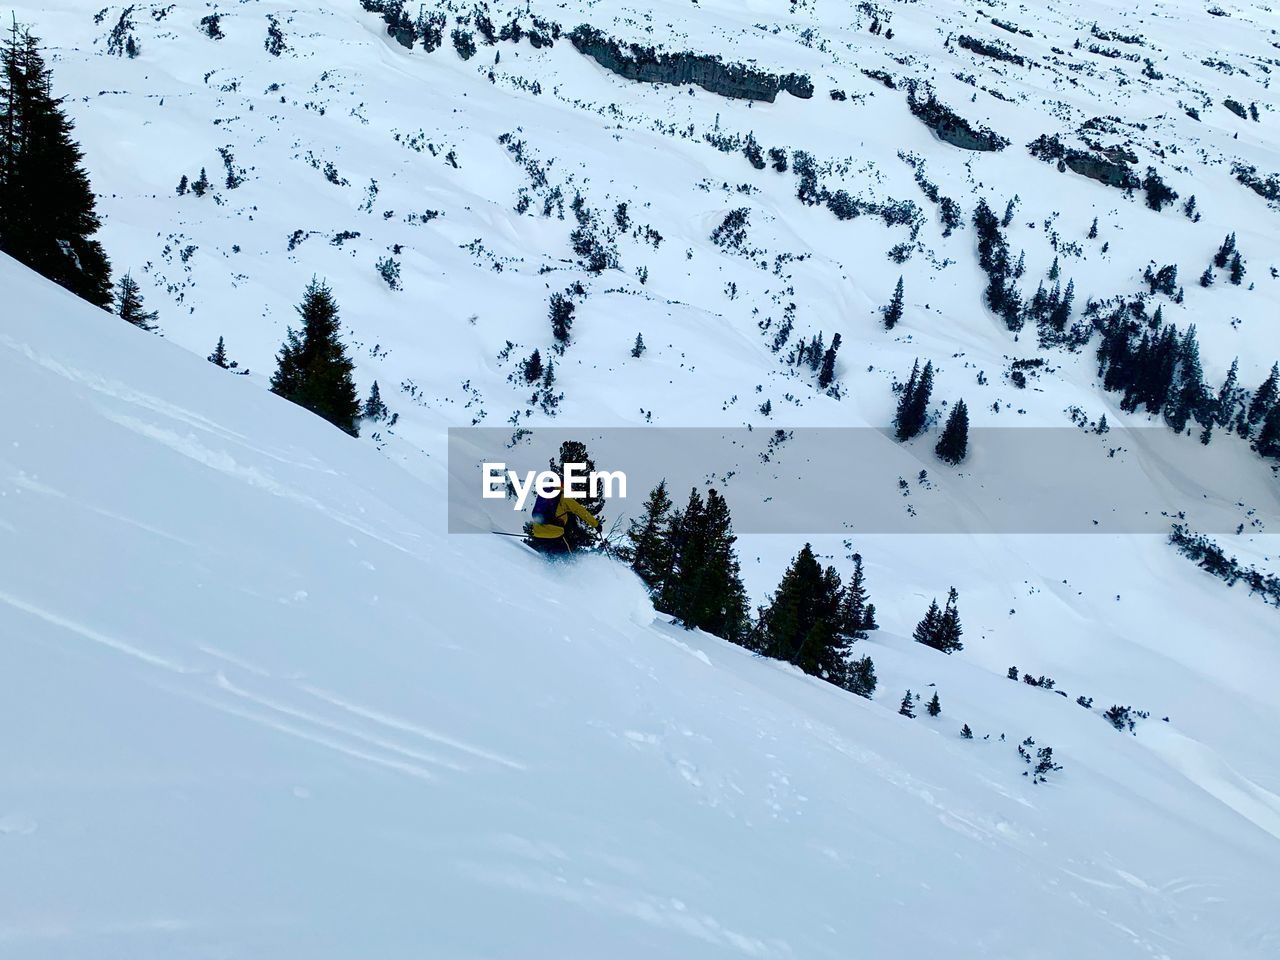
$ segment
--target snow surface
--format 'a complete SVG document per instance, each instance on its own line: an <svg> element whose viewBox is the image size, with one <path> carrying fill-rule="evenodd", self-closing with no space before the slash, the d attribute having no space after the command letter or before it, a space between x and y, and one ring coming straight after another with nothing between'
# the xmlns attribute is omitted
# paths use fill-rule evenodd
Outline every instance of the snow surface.
<svg viewBox="0 0 1280 960"><path fill-rule="evenodd" d="M600 560L551 569L504 539L444 535L445 426L884 426L915 357L935 360L939 409L963 395L976 426L1065 426L1071 405L1118 427L1148 425L1098 388L1092 353L1043 352L984 310L969 217L979 195L999 213L1018 194L1009 245L1026 251L1028 295L1053 261L1052 231L1078 301L1140 291L1146 263L1178 263L1185 303L1158 298L1168 321L1196 324L1211 385L1239 355L1243 385L1254 387L1280 353L1277 213L1230 176L1235 160L1277 173L1274 12L1255 4L1163 3L1139 13L1104 4L878 4L895 38L869 34L870 12L844 3L491 3L495 24L522 10L638 40L811 75L816 96L761 104L620 80L571 48L502 43L462 62L452 48L403 50L356 0L227 5L218 42L198 32L203 2L134 8L140 58L108 57L105 38L122 7L20 0L15 13L42 37L99 195L108 254L140 281L168 342L125 328L1 259L0 386L12 415L0 440L0 954L27 957L878 957L910 952L997 957L1273 957L1280 949L1274 882L1280 868L1280 650L1275 609L1196 570L1156 536L815 536L815 548L842 569L861 550L882 629L857 647L874 658L881 686L870 704L709 637L668 627L627 572ZM376 378L399 421L354 441L265 392L266 375L306 281L316 273L334 285L363 390ZM1203 212L1199 224L1031 158L1026 141L1113 116L1121 139ZM903 266L884 255L911 235L869 214L847 222L795 200L796 179L715 150L703 137L753 133L762 145L812 152L828 188L920 207L919 243ZM1013 141L1003 153L973 154L942 144L863 68L932 81L945 103ZM533 348L548 349L547 297L578 280L588 287L557 374L566 399L550 422L507 377ZM798 336L842 332L838 401L768 350L789 303ZM620 267L595 277L573 261L574 191L605 223L625 200L634 229L616 238ZM950 659L909 641L925 606L957 585L967 648ZM762 601L802 538L744 537L744 577ZM898 150L915 152L967 223L947 238ZM1196 455L1254 486L1268 469L1238 441L1222 436ZM1245 286L1194 282L1230 230L1249 263ZM1019 70L945 42L959 32L1004 42L1038 63ZM1275 570L1275 535L1257 521L1225 547ZM736 207L750 210L746 256L718 249L709 234ZM1030 735L1065 767L1032 786L1014 746ZM901 691L934 692L944 704L939 720L896 716ZM909 301L903 323L887 334L877 316L901 272ZM1113 702L1151 711L1131 737L1100 718ZM1041 356L1052 367L1018 391L1006 376L1011 359ZM540 192L497 138L510 132L548 177ZM1075 50L1075 39L1151 58L1164 79L1143 78L1142 63ZM229 375L202 361L221 334L250 377ZM1008 665L1053 678L1068 697L1005 679ZM279 19L289 46L279 59L263 50L268 13ZM390 291L374 264L389 253L401 261L404 290ZM203 199L174 192L204 166L216 188ZM1141 47L1093 38L1092 23L1147 38ZM245 183L228 190L218 147L229 148ZM1223 98L1259 104L1259 122L1239 120ZM540 215L553 186L563 192L565 217ZM940 463L929 470L939 496L953 497ZM1032 31L1030 39L991 26L992 15ZM639 362L627 353L641 330L650 350Z"/></svg>
<svg viewBox="0 0 1280 960"><path fill-rule="evenodd" d="M1129 737L1064 698L1003 679L962 656L943 658L891 628L866 643L883 677L880 701L872 704L711 637L666 626L627 570L597 557L553 567L505 539L443 536L430 516L440 482L416 479L372 448L183 350L112 320L6 259L0 265L11 311L0 335L0 377L25 414L12 420L0 456L2 727L6 732L0 811L0 952L21 957L887 956L900 950L1002 957L1267 957L1280 944L1272 884L1280 865L1280 798L1247 775L1251 765L1274 772L1274 705L1261 690L1230 690L1179 661L1247 659L1253 677L1277 675L1275 645L1251 645L1235 630L1204 638L1215 652L1116 650L1170 697L1185 686L1176 724L1150 720ZM1042 786L1025 779L1013 744L1028 734L1055 746L1066 769ZM941 690L944 715L907 721L892 710L899 687ZM1092 624L1076 623L1080 674L1090 674ZM964 720L980 739L957 739ZM1225 592L1206 583L1205 605Z"/></svg>

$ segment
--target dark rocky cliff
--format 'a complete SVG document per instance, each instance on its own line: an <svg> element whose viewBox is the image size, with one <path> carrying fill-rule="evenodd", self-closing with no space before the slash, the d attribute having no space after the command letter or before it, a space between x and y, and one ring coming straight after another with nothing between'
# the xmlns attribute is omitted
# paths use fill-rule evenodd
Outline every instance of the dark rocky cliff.
<svg viewBox="0 0 1280 960"><path fill-rule="evenodd" d="M808 77L796 74L778 75L740 64L725 63L718 57L690 52L668 53L635 44L622 45L593 27L581 24L568 35L578 52L590 57L603 67L627 79L644 82L680 85L693 84L719 96L773 102L781 90L806 100L813 96L813 87Z"/></svg>

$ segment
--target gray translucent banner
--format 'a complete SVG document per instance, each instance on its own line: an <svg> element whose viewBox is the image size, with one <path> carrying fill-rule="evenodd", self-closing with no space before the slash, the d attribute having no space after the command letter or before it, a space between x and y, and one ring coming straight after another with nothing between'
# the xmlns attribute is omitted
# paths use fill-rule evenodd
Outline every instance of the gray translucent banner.
<svg viewBox="0 0 1280 960"><path fill-rule="evenodd" d="M503 464L524 482L527 472L545 470L565 439L584 442L597 470L615 473L613 494L602 511L607 521L639 517L649 490L663 478L676 505L684 504L691 487L716 487L729 501L736 533L848 534L923 533L1065 534L1096 533L1166 533L1177 519L1205 533L1268 532L1280 517L1280 484L1270 466L1233 435L1217 436L1209 446L1160 426L1097 433L1077 428L972 428L967 459L955 468L934 456L935 434L898 444L889 432L867 428L543 428L517 431L499 428L456 428L448 430L449 532L520 532L530 515L533 493L518 511L514 497L484 498L485 464ZM618 496L617 471L625 475L625 496Z"/></svg>

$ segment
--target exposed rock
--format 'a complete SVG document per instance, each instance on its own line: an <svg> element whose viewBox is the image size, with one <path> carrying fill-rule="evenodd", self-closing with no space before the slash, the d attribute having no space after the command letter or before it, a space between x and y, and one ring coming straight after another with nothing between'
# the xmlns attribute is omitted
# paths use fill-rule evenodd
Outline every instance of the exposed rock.
<svg viewBox="0 0 1280 960"><path fill-rule="evenodd" d="M569 34L569 39L580 53L590 57L606 69L630 80L679 85L694 84L712 93L725 97L773 102L780 91L785 91L797 97L807 99L813 96L813 87L808 77L794 73L782 76L740 64L726 64L719 57L689 52L668 53L631 43L623 45L589 25L581 25Z"/></svg>
<svg viewBox="0 0 1280 960"><path fill-rule="evenodd" d="M922 99L917 96L917 84L913 81L908 84L908 105L913 115L929 126L940 140L961 149L985 152L1002 150L1010 144L1008 140L990 129L980 126L976 129L965 119L937 100L932 90L926 86L927 96Z"/></svg>
<svg viewBox="0 0 1280 960"><path fill-rule="evenodd" d="M1133 154L1119 146L1084 150L1065 146L1057 135L1049 136L1043 135L1027 145L1029 152L1034 156L1047 162L1056 162L1060 171L1069 169L1078 174L1119 189L1134 189L1140 185L1140 180L1129 165L1137 160Z"/></svg>

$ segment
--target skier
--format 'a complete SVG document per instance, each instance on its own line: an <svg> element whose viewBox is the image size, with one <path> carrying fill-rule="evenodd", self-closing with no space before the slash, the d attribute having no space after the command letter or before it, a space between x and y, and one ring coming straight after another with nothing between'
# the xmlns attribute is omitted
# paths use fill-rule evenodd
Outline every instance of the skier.
<svg viewBox="0 0 1280 960"><path fill-rule="evenodd" d="M533 508L533 521L529 529L528 543L540 552L550 555L567 554L573 552L564 534L576 517L599 533L600 520L580 503L561 492L551 497L539 496Z"/></svg>

